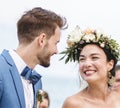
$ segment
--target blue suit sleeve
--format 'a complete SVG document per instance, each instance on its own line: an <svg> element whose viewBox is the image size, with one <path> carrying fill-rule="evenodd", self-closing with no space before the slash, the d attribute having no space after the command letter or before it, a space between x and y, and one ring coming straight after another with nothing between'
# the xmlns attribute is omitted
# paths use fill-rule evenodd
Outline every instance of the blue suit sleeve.
<svg viewBox="0 0 120 108"><path fill-rule="evenodd" d="M3 84L2 79L2 75L0 73L0 99L1 99L3 92Z"/></svg>

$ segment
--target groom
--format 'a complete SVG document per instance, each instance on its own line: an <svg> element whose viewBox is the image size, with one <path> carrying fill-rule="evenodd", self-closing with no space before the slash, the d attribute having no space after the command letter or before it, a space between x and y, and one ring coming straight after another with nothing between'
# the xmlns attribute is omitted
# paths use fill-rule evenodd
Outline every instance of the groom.
<svg viewBox="0 0 120 108"><path fill-rule="evenodd" d="M35 108L36 96L36 94L37 90L42 88L41 77L37 72L34 72L34 67L38 64L47 67L50 65L50 57L58 52L57 48L57 44L60 40L61 29L65 26L66 22L66 20L55 13L54 12L37 7L33 9L26 12L20 19L17 24L17 28L18 38L19 44L16 50L3 50L3 51L0 56L0 108Z"/></svg>

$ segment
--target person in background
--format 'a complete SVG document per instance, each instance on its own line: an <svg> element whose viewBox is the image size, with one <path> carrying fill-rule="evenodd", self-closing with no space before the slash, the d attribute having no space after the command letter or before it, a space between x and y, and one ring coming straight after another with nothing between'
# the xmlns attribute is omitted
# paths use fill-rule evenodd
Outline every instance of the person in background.
<svg viewBox="0 0 120 108"><path fill-rule="evenodd" d="M67 49L61 53L67 55L65 63L69 62L70 61L78 62L79 64L79 71L82 78L88 83L87 87L84 88L80 91L71 96L68 97L64 102L62 108L119 108L120 106L120 88L116 89L111 89L111 83L109 83L111 78L115 75L115 71L114 70L117 63L120 58L120 47L118 43L113 39L109 36L105 34L99 30L96 30L88 29L82 32L78 25L71 34L70 33L67 41L68 45ZM60 59L62 59L66 56L62 56L64 57Z"/></svg>
<svg viewBox="0 0 120 108"><path fill-rule="evenodd" d="M17 24L17 29L18 41L19 43L17 48L13 50L8 50L4 49L0 56L0 108L36 108L36 103L35 105L36 99L36 91L42 88L41 78L41 75L36 72L35 73L34 67L38 64L42 66L47 67L50 65L50 59L53 55L58 53L57 45L60 40L61 30L65 29L67 28L66 23L66 19L63 17L49 10L44 9L40 7L36 7L32 9L25 12L18 21Z"/></svg>
<svg viewBox="0 0 120 108"><path fill-rule="evenodd" d="M120 87L120 65L118 63L115 68L115 82L113 84L112 88L115 89Z"/></svg>

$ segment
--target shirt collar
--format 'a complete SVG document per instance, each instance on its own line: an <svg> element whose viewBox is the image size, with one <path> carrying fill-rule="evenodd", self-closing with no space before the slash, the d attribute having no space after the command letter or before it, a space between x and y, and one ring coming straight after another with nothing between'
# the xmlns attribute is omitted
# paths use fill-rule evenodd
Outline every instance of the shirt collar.
<svg viewBox="0 0 120 108"><path fill-rule="evenodd" d="M9 50L9 53L14 61L20 75L22 71L26 66L26 64L23 60L15 51L16 50Z"/></svg>

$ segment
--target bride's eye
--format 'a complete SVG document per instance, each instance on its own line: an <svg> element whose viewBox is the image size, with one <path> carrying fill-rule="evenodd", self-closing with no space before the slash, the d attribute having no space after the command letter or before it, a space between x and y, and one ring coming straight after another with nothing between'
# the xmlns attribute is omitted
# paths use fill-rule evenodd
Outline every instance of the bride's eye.
<svg viewBox="0 0 120 108"><path fill-rule="evenodd" d="M95 56L91 58L93 59L91 60L96 60L100 58L96 56Z"/></svg>
<svg viewBox="0 0 120 108"><path fill-rule="evenodd" d="M81 58L80 56L79 61L84 61L86 59L82 57Z"/></svg>

